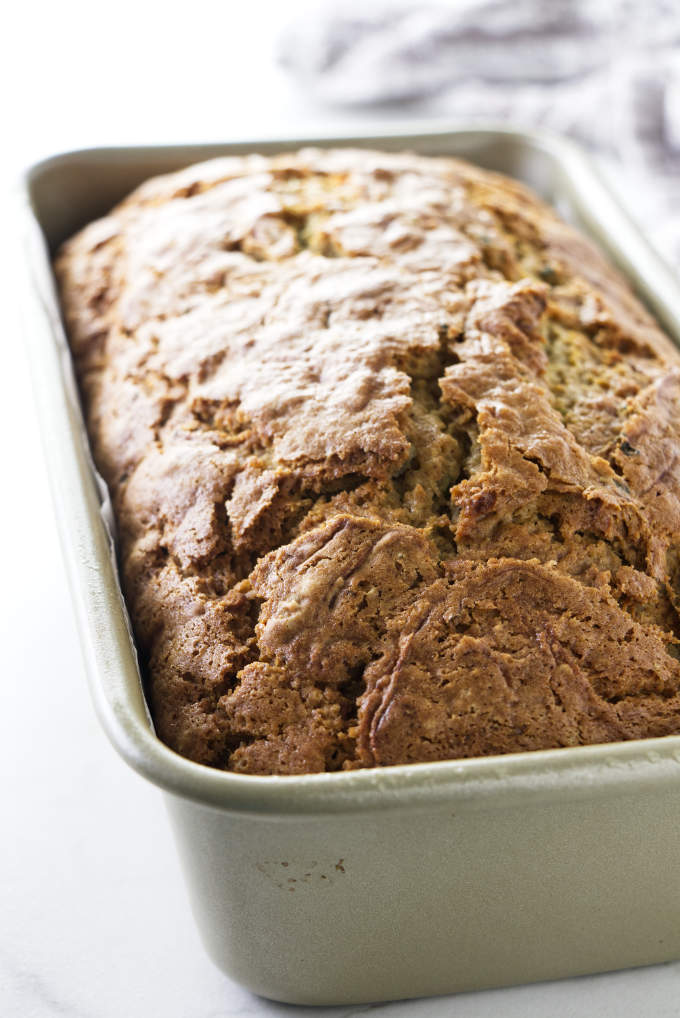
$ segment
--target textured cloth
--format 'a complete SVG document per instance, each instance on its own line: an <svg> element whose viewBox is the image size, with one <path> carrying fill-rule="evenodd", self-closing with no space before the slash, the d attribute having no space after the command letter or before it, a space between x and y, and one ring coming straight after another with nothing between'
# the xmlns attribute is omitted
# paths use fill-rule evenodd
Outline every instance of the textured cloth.
<svg viewBox="0 0 680 1018"><path fill-rule="evenodd" d="M570 135L620 164L615 176L632 213L645 224L649 237L674 264L680 267L680 4L656 0L644 3L627 0L462 0L448 5L374 4L353 0L322 5L292 24L280 44L280 59L309 93L334 106L402 106L408 115L450 115L456 118L509 120L520 125L546 127Z"/></svg>

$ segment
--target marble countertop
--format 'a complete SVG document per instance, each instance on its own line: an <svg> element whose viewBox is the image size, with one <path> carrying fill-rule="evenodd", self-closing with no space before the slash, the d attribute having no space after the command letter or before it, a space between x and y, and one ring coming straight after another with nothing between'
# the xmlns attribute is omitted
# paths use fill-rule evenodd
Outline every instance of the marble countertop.
<svg viewBox="0 0 680 1018"><path fill-rule="evenodd" d="M5 230L0 238L0 296L4 313L3 386L0 413L4 485L0 506L4 581L0 588L0 613L5 661L0 729L3 835L0 842L0 1014L9 1018L153 1018L203 1018L344 1016L375 1011L385 1016L481 1018L569 1018L582 1015L671 1017L679 1015L680 963L589 978L444 998L361 1007L312 1009L273 1004L257 998L224 977L206 958L194 927L160 793L127 768L101 733L89 699L52 511L14 299L14 256ZM122 0L105 49L89 46L87 6L65 0L57 16L45 10L39 38L32 29L37 7L29 3L17 13L17 42L0 72L2 95L18 97L9 108L10 155L0 170L3 202L11 201L11 184L20 167L52 151L92 144L209 138L242 134L293 133L321 126L301 97L290 95L275 69L270 49L281 7L256 0L245 7L238 30L207 41L209 60L195 62L178 78L168 72L167 53L146 50L133 39L125 76L120 74L121 53L129 40L121 26L134 23L142 33L153 29L153 17L141 5ZM215 7L197 0L189 27L170 16L163 40L170 47L195 29L196 19L208 20ZM138 102L154 72L165 73L169 102L157 105ZM194 74L205 101L193 104L186 97L186 80ZM244 80L260 82L245 99L236 85ZM25 55L28 51L43 74L27 73ZM86 84L100 67L100 88L91 91Z"/></svg>

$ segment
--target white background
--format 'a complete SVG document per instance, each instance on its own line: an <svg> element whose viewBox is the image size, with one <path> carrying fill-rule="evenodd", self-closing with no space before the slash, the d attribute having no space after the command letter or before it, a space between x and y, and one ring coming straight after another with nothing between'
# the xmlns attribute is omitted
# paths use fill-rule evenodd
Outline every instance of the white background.
<svg viewBox="0 0 680 1018"><path fill-rule="evenodd" d="M12 1018L64 1015L74 1018L213 1018L220 1016L353 1015L364 1008L298 1009L262 1002L228 981L205 957L195 932L160 796L119 760L102 735L90 706L56 534L14 300L16 267L8 221L12 187L22 168L46 154L86 145L211 140L333 129L337 121L291 88L272 56L278 33L301 3L211 3L200 0L181 6L120 2L113 5L70 2L16 5L3 17L0 92L4 145L0 167L4 226L0 234L0 306L3 312L0 417L2 574L0 616L4 661L0 710L0 763L2 834L0 838L0 1014ZM601 1016L675 1016L680 1014L680 963L632 972L449 998L388 1005L375 1009L388 1016L483 1018Z"/></svg>

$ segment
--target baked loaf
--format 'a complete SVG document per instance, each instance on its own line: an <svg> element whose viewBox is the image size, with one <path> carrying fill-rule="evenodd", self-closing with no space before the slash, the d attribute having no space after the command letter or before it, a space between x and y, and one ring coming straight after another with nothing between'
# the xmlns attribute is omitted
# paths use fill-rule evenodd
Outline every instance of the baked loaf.
<svg viewBox="0 0 680 1018"><path fill-rule="evenodd" d="M150 181L63 246L55 265L96 463L111 491L117 523L120 567L158 735L181 755L218 768L261 774L331 771L668 735L680 731L680 537L680 355L595 248L518 183L452 159L352 150L306 150L295 154L219 159Z"/></svg>

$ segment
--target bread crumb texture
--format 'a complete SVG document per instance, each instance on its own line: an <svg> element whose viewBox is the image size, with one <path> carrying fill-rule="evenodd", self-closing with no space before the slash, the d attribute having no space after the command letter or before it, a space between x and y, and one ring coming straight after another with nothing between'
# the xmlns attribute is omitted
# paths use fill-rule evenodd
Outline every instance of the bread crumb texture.
<svg viewBox="0 0 680 1018"><path fill-rule="evenodd" d="M55 265L95 459L111 491L118 527L120 568L157 732L171 748L203 765L254 774L292 774L419 762L669 735L680 731L680 465L680 358L675 348L596 249L519 184L456 160L353 150L305 150L290 155L218 159L147 182L111 212L63 245Z"/></svg>

